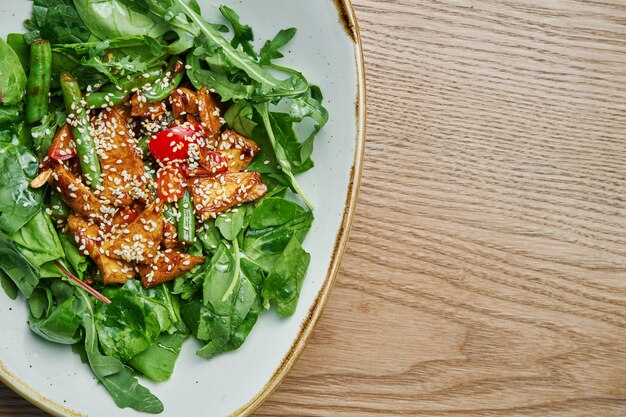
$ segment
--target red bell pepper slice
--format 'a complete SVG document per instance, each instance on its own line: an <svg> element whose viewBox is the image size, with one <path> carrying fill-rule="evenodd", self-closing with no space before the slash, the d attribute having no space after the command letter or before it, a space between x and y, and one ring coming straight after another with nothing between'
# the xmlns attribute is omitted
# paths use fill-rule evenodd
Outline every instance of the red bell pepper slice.
<svg viewBox="0 0 626 417"><path fill-rule="evenodd" d="M58 162L69 160L77 155L72 133L69 125L67 123L57 131L48 150L48 157Z"/></svg>

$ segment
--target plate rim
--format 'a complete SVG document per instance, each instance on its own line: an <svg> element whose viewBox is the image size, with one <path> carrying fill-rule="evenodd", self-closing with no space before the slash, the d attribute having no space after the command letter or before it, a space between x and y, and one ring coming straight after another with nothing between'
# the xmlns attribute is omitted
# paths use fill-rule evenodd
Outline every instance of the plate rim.
<svg viewBox="0 0 626 417"><path fill-rule="evenodd" d="M355 140L355 149L341 225L336 237L332 258L324 282L297 335L288 352L283 358L280 365L260 392L245 405L233 413L230 417L245 417L250 415L270 397L285 379L303 352L325 308L336 279L343 256L345 252L356 209L361 182L366 136L366 91L365 68L362 41L354 7L351 0L328 0L333 2L337 10L340 21L350 39L354 44L354 51L357 74L357 96L355 112L357 116L357 130ZM56 417L88 417L54 401L42 395L11 372L0 359L0 381L31 404Z"/></svg>

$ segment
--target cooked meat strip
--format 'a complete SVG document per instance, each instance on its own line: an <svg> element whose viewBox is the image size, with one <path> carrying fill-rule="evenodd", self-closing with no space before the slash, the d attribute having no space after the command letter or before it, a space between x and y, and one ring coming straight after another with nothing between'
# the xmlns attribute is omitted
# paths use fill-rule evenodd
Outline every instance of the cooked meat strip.
<svg viewBox="0 0 626 417"><path fill-rule="evenodd" d="M230 172L236 172L241 171L248 167L256 155L260 152L260 148L257 143L243 136L232 130L228 130L222 134L217 144L217 150L225 156L228 162Z"/></svg>
<svg viewBox="0 0 626 417"><path fill-rule="evenodd" d="M133 265L127 262L113 259L102 253L98 244L100 240L98 227L95 224L89 223L79 216L71 215L68 218L68 227L71 233L74 237L80 250L86 252L94 261L101 272L104 284L124 284L129 280L134 278L136 274Z"/></svg>
<svg viewBox="0 0 626 417"><path fill-rule="evenodd" d="M257 172L238 172L221 174L213 177L198 177L191 181L189 185L189 189L192 195L197 215L201 216L203 220L207 220L238 205L245 203L254 201L263 196L267 191L267 187L261 182L261 175Z"/></svg>
<svg viewBox="0 0 626 417"><path fill-rule="evenodd" d="M58 164L55 168L49 180L56 186L57 190L64 200L74 212L83 217L92 220L100 222L107 216L112 216L116 210L99 199L81 180L62 164Z"/></svg>
<svg viewBox="0 0 626 417"><path fill-rule="evenodd" d="M203 87L198 92L196 97L197 101L198 111L202 125L208 137L215 139L219 136L222 126L221 112L216 102L207 88Z"/></svg>
<svg viewBox="0 0 626 417"><path fill-rule="evenodd" d="M129 262L146 263L151 263L157 253L159 245L162 240L164 227L163 208L163 204L159 199L149 205L142 213L125 228L120 231L117 236L103 243L102 248L107 256L117 259L121 259Z"/></svg>
<svg viewBox="0 0 626 417"><path fill-rule="evenodd" d="M140 265L138 268L144 287L149 288L174 279L197 266L205 262L205 257L201 257L193 256L177 250L171 249L172 250L160 251L155 257L154 262L150 265Z"/></svg>
<svg viewBox="0 0 626 417"><path fill-rule="evenodd" d="M166 104L164 100L159 102L154 103L144 102L145 98L137 93L135 93L131 100L131 115L134 117L148 117L153 120L157 119L160 116L167 112Z"/></svg>
<svg viewBox="0 0 626 417"><path fill-rule="evenodd" d="M98 153L103 175L103 188L100 194L103 199L118 207L128 206L136 199L147 199L145 166L137 150L137 144L133 134L128 125L123 113L116 108L112 108L108 111L104 110L93 122L93 126L98 142Z"/></svg>
<svg viewBox="0 0 626 417"><path fill-rule="evenodd" d="M172 107L172 111L175 117L177 118L184 115L189 115L198 114L198 105L196 97L196 93L188 89L183 87L179 87L171 94L169 100Z"/></svg>

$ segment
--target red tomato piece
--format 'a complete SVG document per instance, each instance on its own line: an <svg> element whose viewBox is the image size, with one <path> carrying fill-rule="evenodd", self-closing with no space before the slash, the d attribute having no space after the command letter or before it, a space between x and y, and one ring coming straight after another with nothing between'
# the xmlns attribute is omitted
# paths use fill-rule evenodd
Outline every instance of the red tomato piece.
<svg viewBox="0 0 626 417"><path fill-rule="evenodd" d="M188 159L188 150L189 144L195 142L198 134L202 131L200 124L185 123L181 125L170 128L159 133L148 142L148 146L152 155L158 160L165 163L175 161L182 161Z"/></svg>
<svg viewBox="0 0 626 417"><path fill-rule="evenodd" d="M57 131L48 150L48 157L58 162L69 160L77 155L71 130L68 124L66 124Z"/></svg>
<svg viewBox="0 0 626 417"><path fill-rule="evenodd" d="M156 179L157 187L157 194L162 201L172 203L178 201L184 194L187 187L186 181L183 174L184 170L181 164L170 164L160 169L157 173Z"/></svg>

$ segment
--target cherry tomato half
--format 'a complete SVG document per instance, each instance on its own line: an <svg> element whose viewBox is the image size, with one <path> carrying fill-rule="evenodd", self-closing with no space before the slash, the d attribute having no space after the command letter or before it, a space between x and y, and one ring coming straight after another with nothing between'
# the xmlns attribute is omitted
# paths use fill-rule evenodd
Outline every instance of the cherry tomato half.
<svg viewBox="0 0 626 417"><path fill-rule="evenodd" d="M198 134L202 131L200 124L183 123L184 124L170 128L159 133L148 142L148 146L151 153L158 161L166 163L169 162L186 160L188 157L188 150L189 144L195 142Z"/></svg>
<svg viewBox="0 0 626 417"><path fill-rule="evenodd" d="M77 155L71 130L68 124L66 124L57 131L48 150L48 157L58 162L69 160Z"/></svg>
<svg viewBox="0 0 626 417"><path fill-rule="evenodd" d="M169 164L159 170L156 175L157 193L159 197L162 201L171 203L179 200L184 194L187 186L184 174L183 164Z"/></svg>

